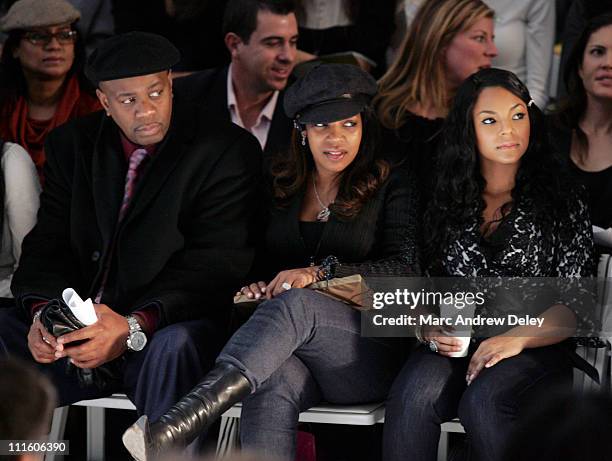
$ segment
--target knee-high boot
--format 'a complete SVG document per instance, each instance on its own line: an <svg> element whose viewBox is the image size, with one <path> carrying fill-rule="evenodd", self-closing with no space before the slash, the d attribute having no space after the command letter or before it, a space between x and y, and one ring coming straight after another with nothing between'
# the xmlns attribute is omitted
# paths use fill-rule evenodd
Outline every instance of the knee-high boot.
<svg viewBox="0 0 612 461"><path fill-rule="evenodd" d="M228 409L234 404L246 397L251 391L251 387L247 379L235 366L225 363L220 363L208 373L202 381L157 421L153 423L149 423L147 416L143 416L124 433L122 439L125 446L133 457L138 461L149 461L161 453L170 449L180 449L185 447L204 431Z"/></svg>

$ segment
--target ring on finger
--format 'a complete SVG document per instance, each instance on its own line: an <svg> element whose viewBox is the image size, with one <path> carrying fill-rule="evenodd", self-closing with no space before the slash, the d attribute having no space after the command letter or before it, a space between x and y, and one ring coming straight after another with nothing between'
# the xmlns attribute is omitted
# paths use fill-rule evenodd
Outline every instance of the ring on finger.
<svg viewBox="0 0 612 461"><path fill-rule="evenodd" d="M283 282L281 285L281 287L285 290L289 290L293 287L292 286L291 284L287 282Z"/></svg>
<svg viewBox="0 0 612 461"><path fill-rule="evenodd" d="M429 348L432 352L436 353L440 351L439 350L437 342L434 340L430 340L428 343Z"/></svg>

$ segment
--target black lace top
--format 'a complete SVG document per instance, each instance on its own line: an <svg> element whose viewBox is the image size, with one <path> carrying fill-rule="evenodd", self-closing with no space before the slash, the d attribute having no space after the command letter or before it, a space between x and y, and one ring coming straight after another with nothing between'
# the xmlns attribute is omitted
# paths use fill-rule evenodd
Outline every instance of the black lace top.
<svg viewBox="0 0 612 461"><path fill-rule="evenodd" d="M578 278L592 276L594 269L594 254L592 232L588 209L584 201L574 197L569 204L566 217L553 220L538 219L533 203L527 199L521 200L486 239L480 234L480 225L476 219L465 227L447 248L441 263L443 275L467 277L490 278L481 283L490 289L515 290L518 298L539 295L541 290L551 288L550 280L538 282L533 278L552 277L562 278L553 286L554 292L549 304L535 306L538 310L530 313L540 315L549 305L564 304L575 312L577 319L577 327L580 334L596 334L598 321L593 310L595 296L591 284L577 280L571 283L563 278ZM516 314L524 314L529 310L519 302L512 306L484 306L479 314L491 317L502 312L506 314L516 309ZM524 283L524 289L520 289L520 283Z"/></svg>
<svg viewBox="0 0 612 461"><path fill-rule="evenodd" d="M477 220L467 223L457 239L452 242L447 249L442 264L447 274L461 276L496 277L576 277L592 275L594 269L592 232L588 209L583 200L577 198L571 202L566 219L558 219L551 227L537 216L530 200L521 200L486 240L481 235Z"/></svg>

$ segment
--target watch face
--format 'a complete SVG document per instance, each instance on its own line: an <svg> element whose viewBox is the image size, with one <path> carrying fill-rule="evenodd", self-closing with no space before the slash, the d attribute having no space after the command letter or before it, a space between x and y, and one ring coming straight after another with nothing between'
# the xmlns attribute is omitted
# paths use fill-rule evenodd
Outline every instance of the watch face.
<svg viewBox="0 0 612 461"><path fill-rule="evenodd" d="M135 351L139 351L143 350L147 342L147 340L146 336L143 332L139 331L135 332L133 332L130 336L130 348Z"/></svg>

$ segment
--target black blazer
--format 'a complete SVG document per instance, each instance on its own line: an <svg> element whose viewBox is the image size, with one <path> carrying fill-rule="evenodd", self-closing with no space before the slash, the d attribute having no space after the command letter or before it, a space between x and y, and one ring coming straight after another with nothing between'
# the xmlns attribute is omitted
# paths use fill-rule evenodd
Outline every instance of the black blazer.
<svg viewBox="0 0 612 461"><path fill-rule="evenodd" d="M198 106L209 116L217 117L226 121L232 121L227 106L227 80L229 66L206 70L185 77L177 78L174 82L174 93L183 96ZM264 164L267 165L272 156L289 151L292 128L292 121L284 113L283 105L284 91L281 91L278 98L264 151Z"/></svg>
<svg viewBox="0 0 612 461"><path fill-rule="evenodd" d="M265 237L265 248L258 257L258 267L268 269L260 274L267 282L281 270L308 266L313 255L317 263L326 256L333 255L339 259L341 266L337 275L341 276L359 273L363 275L419 275L417 244L418 221L417 216L418 200L414 178L404 170L398 169L391 173L389 178L380 188L364 205L358 215L351 219L341 218L332 212L324 228L316 256L308 253L300 232L299 223L299 215L303 197L303 192L295 196L286 208L272 207Z"/></svg>
<svg viewBox="0 0 612 461"><path fill-rule="evenodd" d="M254 251L248 240L250 213L261 169L259 145L254 137L230 123L199 118L176 96L169 131L143 172L126 215L118 229L116 224L123 193L127 162L121 147L118 126L101 111L72 121L54 130L47 138L46 184L42 196L37 225L24 241L20 265L13 278L12 289L20 304L27 308L31 299L58 298L65 287L73 287L83 298L95 296L100 284L105 260L114 246L112 262L102 301L116 311L123 314L153 303L161 304L162 324L208 316L222 315L220 304L229 304L236 287L249 271Z"/></svg>

